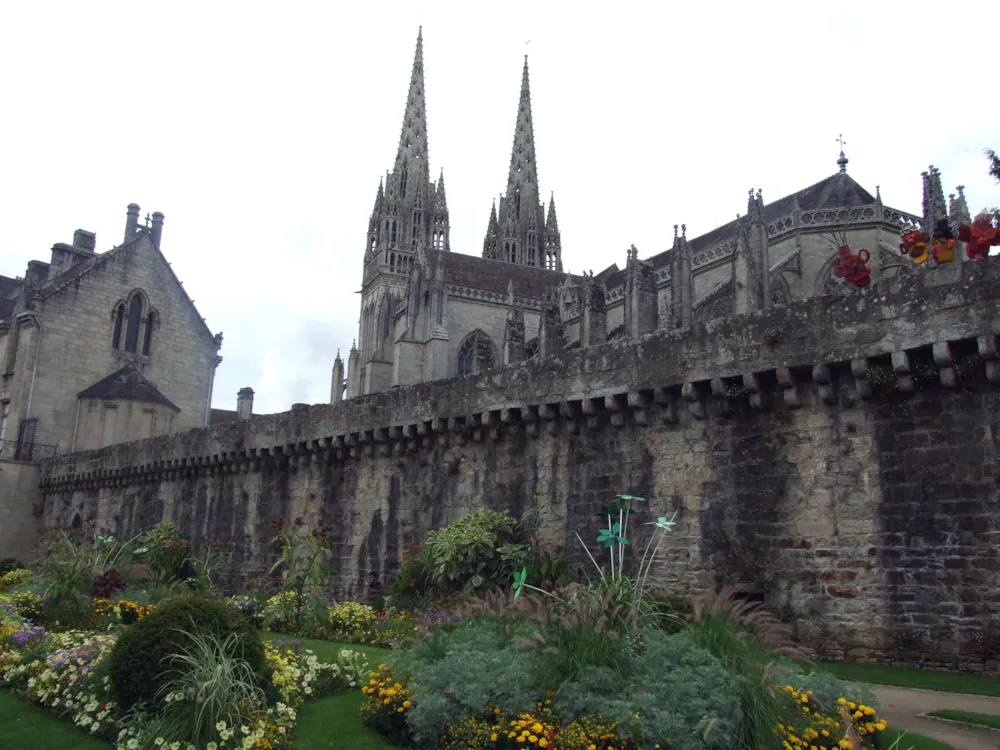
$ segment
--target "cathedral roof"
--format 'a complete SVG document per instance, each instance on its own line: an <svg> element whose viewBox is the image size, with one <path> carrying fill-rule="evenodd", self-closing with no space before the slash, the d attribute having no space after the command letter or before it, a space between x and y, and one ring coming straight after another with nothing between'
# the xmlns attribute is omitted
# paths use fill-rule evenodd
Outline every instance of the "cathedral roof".
<svg viewBox="0 0 1000 750"><path fill-rule="evenodd" d="M495 293L507 296L509 282L513 287L515 296L541 300L549 290L565 282L568 274L536 267L493 260L475 256L451 252L427 251L433 268L439 256L443 264L447 283Z"/></svg>
<svg viewBox="0 0 1000 750"><path fill-rule="evenodd" d="M182 411L162 394L158 389L156 385L149 381L131 364L126 366L99 381L77 395L81 398L102 398L131 400L167 406L177 412Z"/></svg>
<svg viewBox="0 0 1000 750"><path fill-rule="evenodd" d="M810 186L764 205L762 215L763 222L767 224L791 213L796 202L800 210L809 211L833 208L851 208L874 204L877 199L845 172L838 172ZM700 236L688 240L693 253L711 248L735 237L738 222L734 220ZM601 272L609 289L619 286L624 282L624 271L609 269ZM656 271L670 263L672 248L648 258Z"/></svg>

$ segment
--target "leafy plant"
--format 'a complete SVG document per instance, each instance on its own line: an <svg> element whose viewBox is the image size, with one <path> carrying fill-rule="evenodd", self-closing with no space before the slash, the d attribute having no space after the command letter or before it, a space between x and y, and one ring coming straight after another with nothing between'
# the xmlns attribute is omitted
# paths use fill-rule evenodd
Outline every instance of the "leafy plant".
<svg viewBox="0 0 1000 750"><path fill-rule="evenodd" d="M293 594L291 601L294 608L287 613L294 633L303 633L307 622L318 622L322 628L329 628L328 604L326 598L318 593L328 583L330 575L329 563L332 553L327 536L328 529L322 521L309 533L303 533L304 521L297 517L292 524L285 524L274 541L280 544L281 554L271 568L272 573L280 569L283 592ZM265 626L270 622L265 614Z"/></svg>
<svg viewBox="0 0 1000 750"><path fill-rule="evenodd" d="M97 578L91 588L91 595L96 598L110 599L116 591L122 590L128 587L128 584L116 569L112 568L101 573Z"/></svg>
<svg viewBox="0 0 1000 750"><path fill-rule="evenodd" d="M175 524L170 522L161 522L148 531L141 535L136 553L146 564L150 571L165 581L174 580L178 574L187 557L188 543L184 538Z"/></svg>
<svg viewBox="0 0 1000 750"><path fill-rule="evenodd" d="M262 685L266 671L263 646L258 635L245 619L222 602L194 595L185 595L166 601L120 634L108 658L110 682L115 697L125 709L144 702L148 709L163 708L161 689L166 679L163 674L164 660L192 648L190 636L210 633L218 635L225 642L234 646L232 656L248 663ZM230 632L241 636L238 641L226 641Z"/></svg>
<svg viewBox="0 0 1000 750"><path fill-rule="evenodd" d="M192 630L175 630L179 634L180 652L167 655L163 660L168 668L160 676L161 685L157 698L168 705L167 713L177 719L175 732L165 739L191 743L199 747L219 739L219 731L215 726L221 722L229 726L238 726L252 709L261 705L264 698L258 678L250 664L238 656L245 634L233 632L224 635L216 632L198 631L192 620Z"/></svg>
<svg viewBox="0 0 1000 750"><path fill-rule="evenodd" d="M444 528L430 532L423 547L432 578L437 585L446 590L494 588L508 578L515 563L511 561L515 554L508 545L512 542L516 520L507 513L483 509L478 509L467 517Z"/></svg>

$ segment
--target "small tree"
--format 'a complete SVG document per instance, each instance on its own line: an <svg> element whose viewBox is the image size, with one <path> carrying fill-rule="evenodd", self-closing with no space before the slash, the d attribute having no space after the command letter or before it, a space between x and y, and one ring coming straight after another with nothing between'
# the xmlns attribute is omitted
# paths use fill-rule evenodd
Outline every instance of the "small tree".
<svg viewBox="0 0 1000 750"><path fill-rule="evenodd" d="M281 546L280 555L271 568L272 573L281 569L282 591L294 595L290 598L289 611L284 613L292 624L293 632L300 635L305 629L304 616L310 615L310 621L317 621L325 630L329 625L329 615L327 598L319 593L329 582L332 551L327 537L329 529L322 521L310 532L305 532L303 519L299 517L290 524L283 524L280 532L273 540Z"/></svg>

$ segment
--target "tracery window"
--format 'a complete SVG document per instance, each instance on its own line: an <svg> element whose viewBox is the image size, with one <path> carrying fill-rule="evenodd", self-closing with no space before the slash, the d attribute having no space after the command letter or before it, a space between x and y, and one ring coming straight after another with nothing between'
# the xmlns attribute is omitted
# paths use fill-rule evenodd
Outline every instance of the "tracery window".
<svg viewBox="0 0 1000 750"><path fill-rule="evenodd" d="M116 351L120 349L124 330L125 310L125 306L123 302L117 306L113 318L113 347Z"/></svg>
<svg viewBox="0 0 1000 750"><path fill-rule="evenodd" d="M539 346L539 341L537 337L525 342L525 357L530 358L538 354Z"/></svg>
<svg viewBox="0 0 1000 750"><path fill-rule="evenodd" d="M459 349L458 356L458 375L463 375L479 373L491 368L495 365L495 353L493 344L489 336L481 330L477 329L470 334L463 342Z"/></svg>
<svg viewBox="0 0 1000 750"><path fill-rule="evenodd" d="M142 316L142 298L138 295L134 295L129 305L126 327L125 342L125 351L136 354L139 340L139 332Z"/></svg>
<svg viewBox="0 0 1000 750"><path fill-rule="evenodd" d="M150 311L147 316L143 340L142 354L147 357L150 353L151 341L154 326L156 322L156 317L154 312Z"/></svg>

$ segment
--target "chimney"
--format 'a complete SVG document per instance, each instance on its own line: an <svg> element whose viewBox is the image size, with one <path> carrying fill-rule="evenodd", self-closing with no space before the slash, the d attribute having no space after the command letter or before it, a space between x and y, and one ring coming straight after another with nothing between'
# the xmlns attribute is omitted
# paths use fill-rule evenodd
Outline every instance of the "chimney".
<svg viewBox="0 0 1000 750"><path fill-rule="evenodd" d="M140 208L138 204L132 203L127 206L127 218L124 241L127 242L134 238L138 232L138 227Z"/></svg>
<svg viewBox="0 0 1000 750"><path fill-rule="evenodd" d="M252 415L254 391L249 387L244 387L239 390L237 396L237 420L248 420Z"/></svg>
<svg viewBox="0 0 1000 750"><path fill-rule="evenodd" d="M78 229L74 232L73 247L84 251L94 252L96 247L96 234L82 229Z"/></svg>
<svg viewBox="0 0 1000 750"><path fill-rule="evenodd" d="M159 249L164 218L164 214L160 212L155 212L152 214L151 233L151 238L155 247Z"/></svg>

